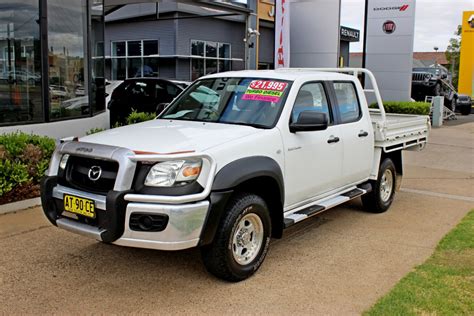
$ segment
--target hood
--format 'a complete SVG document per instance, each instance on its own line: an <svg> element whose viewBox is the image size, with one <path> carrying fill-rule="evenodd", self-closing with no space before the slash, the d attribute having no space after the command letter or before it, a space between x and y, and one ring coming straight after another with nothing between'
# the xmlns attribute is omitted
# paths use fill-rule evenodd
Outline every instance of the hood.
<svg viewBox="0 0 474 316"><path fill-rule="evenodd" d="M202 152L212 147L256 133L262 132L262 130L253 127L228 124L172 120L163 120L159 119L113 129L80 138L80 141L85 142L115 146L127 148L135 151L152 152L165 154L186 151L191 151Z"/></svg>

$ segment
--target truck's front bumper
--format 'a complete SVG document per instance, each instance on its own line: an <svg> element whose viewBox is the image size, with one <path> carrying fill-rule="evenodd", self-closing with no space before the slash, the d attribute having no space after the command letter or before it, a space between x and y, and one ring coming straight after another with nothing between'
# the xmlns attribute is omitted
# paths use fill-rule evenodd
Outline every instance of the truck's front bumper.
<svg viewBox="0 0 474 316"><path fill-rule="evenodd" d="M124 234L117 240L114 243L118 245L134 247L164 250L178 250L190 248L197 246L200 240L200 236L204 225L209 207L209 201L201 201L194 203L175 205L136 203L129 203L126 209ZM154 214L167 215L169 219L165 229L159 232L135 231L130 229L130 219L132 213L147 214Z"/></svg>
<svg viewBox="0 0 474 316"><path fill-rule="evenodd" d="M45 215L55 225L66 230L102 241L124 246L165 250L180 250L194 247L198 245L208 212L210 203L206 200L192 203L180 204L166 204L127 202L123 197L130 192L121 192L111 191L105 196L81 191L58 185L55 177L47 177L42 184L42 202ZM97 215L97 219L91 220L77 217L64 211L63 202L64 193L94 201ZM132 216L143 216L152 215L167 218L166 224L158 231L144 231L131 226L130 220Z"/></svg>

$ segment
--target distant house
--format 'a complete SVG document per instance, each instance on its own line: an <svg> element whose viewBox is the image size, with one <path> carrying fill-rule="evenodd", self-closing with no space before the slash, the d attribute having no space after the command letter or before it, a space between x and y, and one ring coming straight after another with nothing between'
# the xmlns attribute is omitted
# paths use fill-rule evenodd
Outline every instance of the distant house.
<svg viewBox="0 0 474 316"><path fill-rule="evenodd" d="M445 52L414 52L413 55L413 67L428 67L435 64L441 65L447 68L448 68L449 64L448 60L447 60Z"/></svg>

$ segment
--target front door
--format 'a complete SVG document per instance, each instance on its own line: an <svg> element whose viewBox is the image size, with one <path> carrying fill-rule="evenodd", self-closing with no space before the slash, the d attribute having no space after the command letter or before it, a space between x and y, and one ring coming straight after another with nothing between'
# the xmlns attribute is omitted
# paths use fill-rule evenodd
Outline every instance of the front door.
<svg viewBox="0 0 474 316"><path fill-rule="evenodd" d="M325 113L328 117L329 125L327 129L321 131L299 132L293 133L284 130L285 158L285 184L286 192L285 203L287 207L337 188L340 184L343 153L343 145L341 141L340 127L334 124L333 115L325 87L322 82L310 82L304 84L299 91L291 114L290 123L296 121L300 113L304 111L314 111Z"/></svg>

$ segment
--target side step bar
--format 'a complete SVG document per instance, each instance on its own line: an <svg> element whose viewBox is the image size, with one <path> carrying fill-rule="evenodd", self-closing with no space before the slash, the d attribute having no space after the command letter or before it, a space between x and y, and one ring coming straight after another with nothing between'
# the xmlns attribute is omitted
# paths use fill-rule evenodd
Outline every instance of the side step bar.
<svg viewBox="0 0 474 316"><path fill-rule="evenodd" d="M284 216L284 227L287 228L308 218L321 213L329 209L356 198L365 194L372 191L372 187L370 183L366 183L356 188L354 188L341 194L326 198L320 200L313 203L309 206L305 208L296 211L290 214Z"/></svg>

